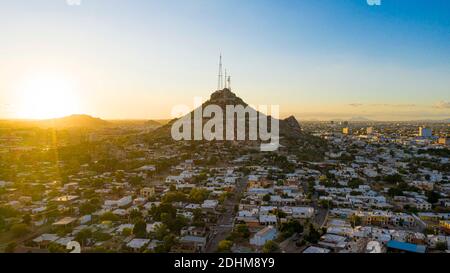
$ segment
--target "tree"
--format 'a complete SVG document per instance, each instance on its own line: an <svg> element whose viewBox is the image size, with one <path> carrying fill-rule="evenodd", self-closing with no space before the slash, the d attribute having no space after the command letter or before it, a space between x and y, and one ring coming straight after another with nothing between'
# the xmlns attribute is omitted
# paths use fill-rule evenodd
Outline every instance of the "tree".
<svg viewBox="0 0 450 273"><path fill-rule="evenodd" d="M156 239L161 240L163 240L164 237L170 233L166 225L165 224L161 224L157 226L155 230L155 235Z"/></svg>
<svg viewBox="0 0 450 273"><path fill-rule="evenodd" d="M441 197L439 193L435 191L428 191L426 194L428 202L432 204L433 204L437 203L440 197Z"/></svg>
<svg viewBox="0 0 450 273"><path fill-rule="evenodd" d="M143 216L141 212L137 209L133 209L130 213L130 218L133 222L143 218Z"/></svg>
<svg viewBox="0 0 450 273"><path fill-rule="evenodd" d="M6 226L6 222L4 218L5 217L0 216L0 231L2 231Z"/></svg>
<svg viewBox="0 0 450 273"><path fill-rule="evenodd" d="M209 194L209 191L205 189L201 188L194 188L190 191L189 196L189 200L194 203L201 203L208 198Z"/></svg>
<svg viewBox="0 0 450 273"><path fill-rule="evenodd" d="M170 252L171 248L177 243L177 239L175 235L171 234L167 234L163 239L163 244L165 251L166 252Z"/></svg>
<svg viewBox="0 0 450 273"><path fill-rule="evenodd" d="M133 232L134 231L130 228L124 228L122 231L122 235L128 237L126 236L130 236Z"/></svg>
<svg viewBox="0 0 450 273"><path fill-rule="evenodd" d="M360 226L362 222L362 221L361 217L354 214L350 217L350 222L352 226L353 227Z"/></svg>
<svg viewBox="0 0 450 273"><path fill-rule="evenodd" d="M86 228L78 232L75 237L75 241L79 241L82 246L86 245L88 241L92 236L92 231L90 229Z"/></svg>
<svg viewBox="0 0 450 273"><path fill-rule="evenodd" d="M15 249L17 245L15 242L12 242L8 244L5 249L5 253L14 253Z"/></svg>
<svg viewBox="0 0 450 273"><path fill-rule="evenodd" d="M47 248L48 249L50 253L65 253L67 252L66 248L65 248L62 246L53 242L49 244Z"/></svg>
<svg viewBox="0 0 450 273"><path fill-rule="evenodd" d="M311 243L317 243L320 238L320 233L316 230L312 224L311 223L309 227L309 231L308 233L305 237L305 240Z"/></svg>
<svg viewBox="0 0 450 273"><path fill-rule="evenodd" d="M403 182L403 179L401 175L399 174L391 174L393 175L389 175L385 176L383 180L389 183L393 184Z"/></svg>
<svg viewBox="0 0 450 273"><path fill-rule="evenodd" d="M170 215L170 217L171 217L175 218L176 216L177 210L169 203L163 203L158 206L155 206L151 207L150 211L150 215L152 216L155 221L161 221L161 214L166 213Z"/></svg>
<svg viewBox="0 0 450 273"><path fill-rule="evenodd" d="M29 214L25 214L24 216L23 214L22 221L23 223L27 225L30 225L31 221L32 220L30 215Z"/></svg>
<svg viewBox="0 0 450 273"><path fill-rule="evenodd" d="M263 249L262 248L263 253L274 253L279 251L279 247L274 241L270 240L264 244Z"/></svg>
<svg viewBox="0 0 450 273"><path fill-rule="evenodd" d="M233 242L229 240L223 240L219 242L217 251L220 252L225 253L229 253L233 244Z"/></svg>
<svg viewBox="0 0 450 273"><path fill-rule="evenodd" d="M100 219L103 221L110 221L114 222L119 220L119 216L118 216L111 212L105 212L105 213L101 215Z"/></svg>
<svg viewBox="0 0 450 273"><path fill-rule="evenodd" d="M79 209L80 213L84 215L94 213L97 209L99 207L91 202L86 202L81 205Z"/></svg>
<svg viewBox="0 0 450 273"><path fill-rule="evenodd" d="M438 242L436 245L436 250L443 251L447 250L447 244L444 242Z"/></svg>
<svg viewBox="0 0 450 273"><path fill-rule="evenodd" d="M270 194L265 194L267 195L264 195L262 200L266 202L269 202L271 199Z"/></svg>
<svg viewBox="0 0 450 273"><path fill-rule="evenodd" d="M186 201L187 198L185 194L181 192L177 191L168 191L162 198L162 202L167 203L178 202L182 202Z"/></svg>
<svg viewBox="0 0 450 273"><path fill-rule="evenodd" d="M357 178L354 178L348 182L348 186L353 189L357 188L361 185L363 185L363 181L361 179Z"/></svg>
<svg viewBox="0 0 450 273"><path fill-rule="evenodd" d="M295 233L303 233L304 227L298 221L294 220L290 220L287 222L282 224L280 228L280 231L283 232L284 237L289 237L293 235Z"/></svg>
<svg viewBox="0 0 450 273"><path fill-rule="evenodd" d="M236 237L240 237L246 239L250 237L250 232L248 226L245 224L238 224L236 227L234 234L238 236Z"/></svg>
<svg viewBox="0 0 450 273"><path fill-rule="evenodd" d="M97 231L93 233L93 236L92 236L95 241L100 242L106 241L111 239L113 237L110 234L99 231Z"/></svg>
<svg viewBox="0 0 450 273"><path fill-rule="evenodd" d="M27 224L21 223L17 224L12 225L11 229L13 236L17 238L25 235L30 232L29 228L28 228Z"/></svg>
<svg viewBox="0 0 450 273"><path fill-rule="evenodd" d="M136 237L141 238L145 238L147 235L146 227L146 223L144 221L140 220L141 221L136 222L133 229L133 233Z"/></svg>

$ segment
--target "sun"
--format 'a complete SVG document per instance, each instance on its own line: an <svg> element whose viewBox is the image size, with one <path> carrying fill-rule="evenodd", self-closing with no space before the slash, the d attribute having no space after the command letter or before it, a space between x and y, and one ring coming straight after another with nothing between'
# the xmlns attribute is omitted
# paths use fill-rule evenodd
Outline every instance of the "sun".
<svg viewBox="0 0 450 273"><path fill-rule="evenodd" d="M56 118L66 116L71 114L78 113L79 105L74 86L72 82L63 75L56 74L41 74L28 77L19 83L20 85L15 95L16 97L16 115L18 118L31 119L45 119Z"/></svg>

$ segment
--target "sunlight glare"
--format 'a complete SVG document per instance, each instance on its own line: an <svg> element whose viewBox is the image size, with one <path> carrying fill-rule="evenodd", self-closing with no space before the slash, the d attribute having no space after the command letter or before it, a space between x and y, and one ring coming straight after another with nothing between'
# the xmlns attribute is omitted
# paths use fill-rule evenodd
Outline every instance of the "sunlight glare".
<svg viewBox="0 0 450 273"><path fill-rule="evenodd" d="M47 119L61 117L77 113L79 105L77 97L72 82L65 77L57 74L46 74L44 75L36 75L23 80L16 94L16 99L18 107L16 113L17 117L27 119Z"/></svg>

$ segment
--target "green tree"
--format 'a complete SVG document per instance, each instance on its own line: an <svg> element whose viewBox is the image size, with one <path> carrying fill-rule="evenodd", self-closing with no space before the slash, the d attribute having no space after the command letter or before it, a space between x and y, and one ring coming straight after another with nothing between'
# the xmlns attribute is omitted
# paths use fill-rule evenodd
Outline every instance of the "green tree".
<svg viewBox="0 0 450 273"><path fill-rule="evenodd" d="M92 231L90 229L86 228L78 232L75 237L75 241L77 241L83 246L85 246L87 244L88 240L92 238Z"/></svg>
<svg viewBox="0 0 450 273"><path fill-rule="evenodd" d="M146 223L144 221L140 220L136 222L133 229L133 233L136 237L141 238L146 238L147 234L146 229Z"/></svg>
<svg viewBox="0 0 450 273"><path fill-rule="evenodd" d="M234 232L236 236L242 238L246 239L250 237L250 232L248 226L245 224L237 224Z"/></svg>
<svg viewBox="0 0 450 273"><path fill-rule="evenodd" d="M279 251L279 247L274 241L270 240L264 244L263 249L262 248L263 253L274 253Z"/></svg>
<svg viewBox="0 0 450 273"><path fill-rule="evenodd" d="M93 233L93 236L92 236L95 241L100 242L106 241L111 239L113 237L109 234L104 232L98 231L97 231Z"/></svg>
<svg viewBox="0 0 450 273"><path fill-rule="evenodd" d="M304 227L298 221L294 220L289 220L288 222L281 224L280 230L284 235L284 237L289 237L293 235L295 233L303 233Z"/></svg>
<svg viewBox="0 0 450 273"><path fill-rule="evenodd" d="M143 218L142 212L141 212L137 209L133 209L130 213L130 219L134 222L138 220Z"/></svg>
<svg viewBox="0 0 450 273"><path fill-rule="evenodd" d="M320 238L320 234L319 231L316 230L312 224L310 224L308 233L306 234L305 239L307 241L311 243L317 243Z"/></svg>
<svg viewBox="0 0 450 273"><path fill-rule="evenodd" d="M220 252L224 253L228 253L231 252L231 247L233 246L233 242L229 240L223 240L219 242L217 251Z"/></svg>
<svg viewBox="0 0 450 273"><path fill-rule="evenodd" d="M447 244L444 242L438 242L436 245L436 250L443 251L447 250Z"/></svg>
<svg viewBox="0 0 450 273"><path fill-rule="evenodd" d="M15 242L12 242L8 244L5 249L5 253L14 253L15 249L17 245Z"/></svg>
<svg viewBox="0 0 450 273"><path fill-rule="evenodd" d="M157 226L155 230L155 235L156 239L161 240L170 233L170 232L165 224L161 224Z"/></svg>
<svg viewBox="0 0 450 273"><path fill-rule="evenodd" d="M30 231L30 230L27 225L28 224L23 223L20 223L12 225L11 230L12 233L14 237L19 238L17 237L21 237L29 233Z"/></svg>
<svg viewBox="0 0 450 273"><path fill-rule="evenodd" d="M194 188L190 191L189 196L189 200L194 203L201 203L208 198L209 194L209 191L205 189L201 188Z"/></svg>
<svg viewBox="0 0 450 273"><path fill-rule="evenodd" d="M129 228L124 228L122 231L122 235L128 237L126 236L130 236L133 232L133 229Z"/></svg>
<svg viewBox="0 0 450 273"><path fill-rule="evenodd" d="M24 214L22 218L22 222L27 225L30 225L31 223L32 218L31 218L30 214Z"/></svg>
<svg viewBox="0 0 450 273"><path fill-rule="evenodd" d="M103 221L110 221L114 222L119 220L120 219L119 216L118 216L111 212L105 212L105 213L101 215L100 219Z"/></svg>

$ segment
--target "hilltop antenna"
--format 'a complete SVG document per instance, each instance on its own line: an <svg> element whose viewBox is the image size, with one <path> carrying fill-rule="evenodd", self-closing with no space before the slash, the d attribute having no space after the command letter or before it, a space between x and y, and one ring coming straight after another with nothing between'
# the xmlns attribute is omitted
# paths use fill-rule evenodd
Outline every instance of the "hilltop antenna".
<svg viewBox="0 0 450 273"><path fill-rule="evenodd" d="M224 86L225 84L224 88L227 88L227 70L225 68L224 82Z"/></svg>
<svg viewBox="0 0 450 273"><path fill-rule="evenodd" d="M218 90L221 90L223 85L223 81L222 66L222 55L220 54L219 62L219 66L218 81Z"/></svg>

